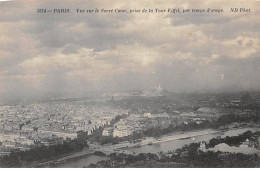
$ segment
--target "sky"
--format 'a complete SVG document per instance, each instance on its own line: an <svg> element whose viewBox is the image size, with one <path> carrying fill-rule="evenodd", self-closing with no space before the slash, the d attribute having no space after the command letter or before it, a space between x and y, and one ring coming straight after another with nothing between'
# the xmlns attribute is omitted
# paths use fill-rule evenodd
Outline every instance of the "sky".
<svg viewBox="0 0 260 171"><path fill-rule="evenodd" d="M8 2L0 2L0 100L20 99L37 97L75 97L86 96L94 92L108 93L141 90L150 90L159 85L166 90L174 92L226 92L259 91L260 87L260 28L260 1L250 0L162 0L132 0L128 1L116 0L89 0L85 1L77 0L47 0L43 1L31 0L15 0ZM191 9L223 9L224 13L192 13L185 14L163 13L118 13L106 14L102 13L94 14L77 14L75 9L96 9L103 9L166 9L170 8ZM38 8L52 9L57 8L70 8L70 14L37 13ZM251 8L251 13L231 13L229 8Z"/></svg>

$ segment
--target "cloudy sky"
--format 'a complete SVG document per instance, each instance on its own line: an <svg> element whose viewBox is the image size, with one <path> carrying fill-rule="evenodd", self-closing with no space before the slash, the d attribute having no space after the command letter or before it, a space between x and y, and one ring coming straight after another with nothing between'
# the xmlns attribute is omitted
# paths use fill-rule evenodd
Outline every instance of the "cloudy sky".
<svg viewBox="0 0 260 171"><path fill-rule="evenodd" d="M73 0L52 0L46 1L14 0L10 2L0 2L0 98L5 99L10 99L36 97L72 97L85 96L91 92L118 92L136 90L149 90L159 85L170 91L177 92L223 92L246 91L259 91L260 85L260 19L260 1L250 0L228 0L224 1L204 0L134 0L126 2L119 0L91 0L87 1ZM120 14L116 13L110 14L77 14L75 9L96 9L117 9L151 9L158 8L162 9L175 8L185 9L214 8L224 9L225 13L186 14L160 13ZM69 8L72 12L68 14L40 14L35 11L39 8L53 9L58 8ZM252 13L229 13L231 7L242 8L250 8Z"/></svg>

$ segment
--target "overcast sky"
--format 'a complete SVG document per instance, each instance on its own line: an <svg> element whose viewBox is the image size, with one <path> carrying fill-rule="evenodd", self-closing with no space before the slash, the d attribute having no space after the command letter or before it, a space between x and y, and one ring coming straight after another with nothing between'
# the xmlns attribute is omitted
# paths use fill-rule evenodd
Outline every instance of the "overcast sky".
<svg viewBox="0 0 260 171"><path fill-rule="evenodd" d="M260 49L260 1L250 0L241 1L237 0L222 1L204 0L162 0L139 0L124 2L120 0L94 0L84 1L76 0L24 1L14 0L10 2L0 2L0 97L4 99L36 97L49 97L56 96L66 97L85 96L90 92L118 92L136 90L149 90L159 85L164 89L175 92L223 92L246 91L259 91L260 85L260 59L259 55ZM150 14L78 14L74 11L78 8L87 9L103 8L108 9L128 9L159 8L163 9L174 8L221 8L226 11L221 14L171 14L167 13L161 14L156 13ZM35 12L39 8L70 8L71 14L40 14ZM251 8L251 13L228 13L231 7L239 7Z"/></svg>

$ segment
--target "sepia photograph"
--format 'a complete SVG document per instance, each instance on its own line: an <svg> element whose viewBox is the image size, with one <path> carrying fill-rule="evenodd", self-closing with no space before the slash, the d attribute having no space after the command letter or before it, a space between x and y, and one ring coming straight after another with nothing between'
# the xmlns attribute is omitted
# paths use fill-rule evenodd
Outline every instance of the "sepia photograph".
<svg viewBox="0 0 260 171"><path fill-rule="evenodd" d="M56 168L196 168L260 168L260 0L82 0L0 0L0 168Z"/></svg>

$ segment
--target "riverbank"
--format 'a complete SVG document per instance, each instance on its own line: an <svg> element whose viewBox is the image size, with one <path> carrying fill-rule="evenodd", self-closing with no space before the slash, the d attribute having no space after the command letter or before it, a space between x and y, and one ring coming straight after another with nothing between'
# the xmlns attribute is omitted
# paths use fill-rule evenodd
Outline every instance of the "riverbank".
<svg viewBox="0 0 260 171"><path fill-rule="evenodd" d="M137 144L130 143L128 142L124 142L126 143L122 143L113 145L107 145L103 146L95 144L90 144L90 148L86 149L82 151L71 154L55 159L37 164L33 166L37 165L41 167L45 166L50 167L54 166L55 167L61 165L64 163L68 162L82 158L88 158L92 155L94 155L95 151L100 151L106 153L107 155L113 153L120 153L133 154L133 153L127 150L127 148L136 146ZM143 146L147 145L152 142L153 144L176 140L181 139L203 135L215 133L219 132L221 131L210 130L212 129L209 129L205 130L193 132L177 133L174 133L174 135L168 135L163 136L160 140L152 139L154 138L149 138L143 139L140 145Z"/></svg>
<svg viewBox="0 0 260 171"><path fill-rule="evenodd" d="M27 167L47 167L51 165L56 164L62 163L68 161L66 160L75 159L81 157L82 157L93 154L94 152L88 149L85 149L79 152L76 152L61 156L53 158L47 161L45 161L32 163Z"/></svg>
<svg viewBox="0 0 260 171"><path fill-rule="evenodd" d="M107 155L113 153L117 153L134 154L134 152L129 149L134 148L138 151L144 147L145 145L145 148L153 148L153 146L149 146L148 147L149 143L155 144L159 144L161 143L167 145L166 142L170 142L185 141L191 141L195 142L191 139L195 139L199 142L199 138L195 138L197 137L206 135L210 134L214 134L208 139L214 138L212 137L217 136L221 133L221 135L227 132L229 132L233 130L241 130L240 132L245 129L248 129L244 127L239 127L241 128L234 128L223 131L219 130L209 129L200 130L196 131L184 132L176 132L169 135L163 135L160 139L148 138L143 139L140 143L133 143L125 142L118 144L112 145L107 145L89 144L90 146L89 148L79 152L72 154L56 159L50 161L45 163L46 165L51 164L55 166L56 164L59 168L59 166L63 167L62 166L66 167L68 164L66 163L71 163L71 165L76 165L74 164L78 162L82 163L82 161L87 162L85 161L92 159L90 160L94 160L90 157L93 156L95 151L100 151L106 153ZM137 145L141 147L136 147ZM151 153L153 153L152 150Z"/></svg>
<svg viewBox="0 0 260 171"><path fill-rule="evenodd" d="M68 155L53 159L49 161L38 163L40 164L34 164L30 166L44 166L57 165L61 163L65 163L67 161L72 160L83 157L93 155L95 151L100 151L106 153L107 155L111 153L127 153L132 154L132 152L128 151L127 148L136 146L137 144L126 142L122 143L113 145L107 145L103 146L95 144L90 144L90 147L83 150L79 152L73 153ZM159 140L157 140L153 138L148 138L144 139L139 143L137 143L141 146L143 146L147 145L152 142L154 144L170 141L194 137L203 135L217 133L221 131L219 131L214 130L208 129L206 130L181 133L174 133L174 135L165 135Z"/></svg>
<svg viewBox="0 0 260 171"><path fill-rule="evenodd" d="M177 132L173 133L170 135L163 135L160 139L156 139L151 137L143 139L140 143L133 143L125 142L117 144L112 145L96 146L93 148L96 150L108 152L109 151L118 151L118 150L132 147L149 145L154 144L162 143L164 142L191 138L203 135L218 133L222 132L220 130L206 129L205 130L186 132Z"/></svg>
<svg viewBox="0 0 260 171"><path fill-rule="evenodd" d="M138 153L140 152L138 151L145 152L149 152L150 147L157 144L161 146L165 146L165 144L173 144L169 142L176 141L179 147L181 145L180 141L184 141L185 143L186 144L194 142L207 141L217 136L225 136L227 132L229 134L226 136L229 136L230 132L242 132L247 129L251 129L253 128L242 127L236 128L232 128L225 130L206 129L194 131L184 132L175 132L167 135L163 135L160 139L156 139L151 137L142 139L142 141L138 143L122 142L121 143L112 145L113 144L105 145L93 145L95 144L90 145L90 149L91 148L95 151L101 151L107 154L114 153L120 153L133 154L133 152ZM205 136L209 138L202 138L200 137L205 137ZM147 149L144 151L140 149L142 149Z"/></svg>
<svg viewBox="0 0 260 171"><path fill-rule="evenodd" d="M222 131L218 130L207 129L207 130L192 132L188 132L176 134L172 135L164 136L159 140L154 139L153 141L147 142L147 141L143 143L139 144L142 146L145 145L149 145L149 143L155 144L171 141L183 139L191 138L203 135L212 134L221 132Z"/></svg>

